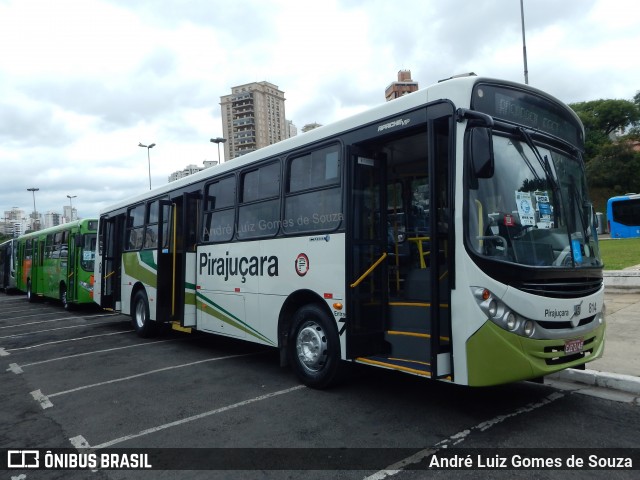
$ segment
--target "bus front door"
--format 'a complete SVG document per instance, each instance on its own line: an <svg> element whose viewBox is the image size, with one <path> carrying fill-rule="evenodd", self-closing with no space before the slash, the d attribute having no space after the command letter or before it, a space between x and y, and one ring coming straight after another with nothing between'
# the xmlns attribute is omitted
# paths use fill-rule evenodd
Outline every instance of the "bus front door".
<svg viewBox="0 0 640 480"><path fill-rule="evenodd" d="M388 296L386 285L387 274L387 242L386 197L386 163L383 155L377 155L352 147L350 154L350 174L352 190L349 201L348 210L351 214L349 226L351 243L347 248L347 254L350 259L347 277L349 311L347 324L348 348L347 354L349 358L373 355L385 351L384 331L386 322L386 307Z"/></svg>
<svg viewBox="0 0 640 480"><path fill-rule="evenodd" d="M453 228L449 228L451 220L453 195L451 150L452 112L450 105L440 104L417 112L410 128L358 146L359 151L354 150L350 158L350 202L347 209L350 215L347 252L350 256L348 281L347 356L355 361L413 373L432 378L452 378L451 320L450 291L454 287L453 248Z"/></svg>

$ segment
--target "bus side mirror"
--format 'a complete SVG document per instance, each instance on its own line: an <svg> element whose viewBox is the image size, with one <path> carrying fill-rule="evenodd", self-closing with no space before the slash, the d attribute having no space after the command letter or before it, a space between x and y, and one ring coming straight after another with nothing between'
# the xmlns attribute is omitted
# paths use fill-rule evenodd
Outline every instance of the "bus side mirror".
<svg viewBox="0 0 640 480"><path fill-rule="evenodd" d="M83 235L81 234L76 234L74 237L74 244L76 248L79 247L81 247L83 244Z"/></svg>
<svg viewBox="0 0 640 480"><path fill-rule="evenodd" d="M471 162L476 179L477 178L489 178L493 176L494 172L494 156L491 129L486 127L475 127L470 130L470 141L469 139Z"/></svg>

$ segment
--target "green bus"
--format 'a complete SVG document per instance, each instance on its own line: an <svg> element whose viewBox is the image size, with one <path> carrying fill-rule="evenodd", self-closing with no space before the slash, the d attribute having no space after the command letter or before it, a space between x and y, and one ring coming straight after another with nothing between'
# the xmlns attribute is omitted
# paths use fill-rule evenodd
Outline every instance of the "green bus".
<svg viewBox="0 0 640 480"><path fill-rule="evenodd" d="M65 309L69 309L74 305L93 303L93 276L96 241L97 219L83 219L19 236L17 243L17 289L26 293L29 301L33 302L42 297L60 300Z"/></svg>

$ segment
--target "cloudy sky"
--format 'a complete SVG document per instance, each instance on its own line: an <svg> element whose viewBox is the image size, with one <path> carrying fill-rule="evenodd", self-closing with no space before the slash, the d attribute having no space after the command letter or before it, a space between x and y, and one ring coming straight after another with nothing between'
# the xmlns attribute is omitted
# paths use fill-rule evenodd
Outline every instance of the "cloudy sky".
<svg viewBox="0 0 640 480"><path fill-rule="evenodd" d="M95 216L102 207L148 189L147 152L137 144L158 144L150 151L153 187L166 183L168 175L189 165L217 159L216 145L208 140L222 135L220 96L229 94L233 86L265 80L277 85L286 95L286 116L299 127L312 122L326 124L384 102L384 88L397 78L398 70L409 69L422 88L457 73L472 71L480 75L523 81L522 36L519 0L313 0L189 0L0 0L0 214L16 206L30 213L34 203L28 187L37 187L36 206L39 212L61 211L71 195L81 217ZM569 103L604 98L631 99L640 88L640 24L637 0L524 0L529 83Z"/></svg>

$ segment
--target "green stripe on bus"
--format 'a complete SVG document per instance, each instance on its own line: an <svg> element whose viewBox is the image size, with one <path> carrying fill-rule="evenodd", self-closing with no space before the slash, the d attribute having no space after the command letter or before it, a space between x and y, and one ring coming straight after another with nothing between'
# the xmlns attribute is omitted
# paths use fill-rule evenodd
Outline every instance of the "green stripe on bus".
<svg viewBox="0 0 640 480"><path fill-rule="evenodd" d="M137 252L123 254L123 261L125 274L139 281L148 286L155 288L157 287L157 265L152 272L148 269L153 266L145 262L146 267L141 263L140 254Z"/></svg>
<svg viewBox="0 0 640 480"><path fill-rule="evenodd" d="M204 312L250 335L258 339L271 345L276 346L275 343L240 319L217 304L200 292L196 292L196 297L208 303L201 305Z"/></svg>

